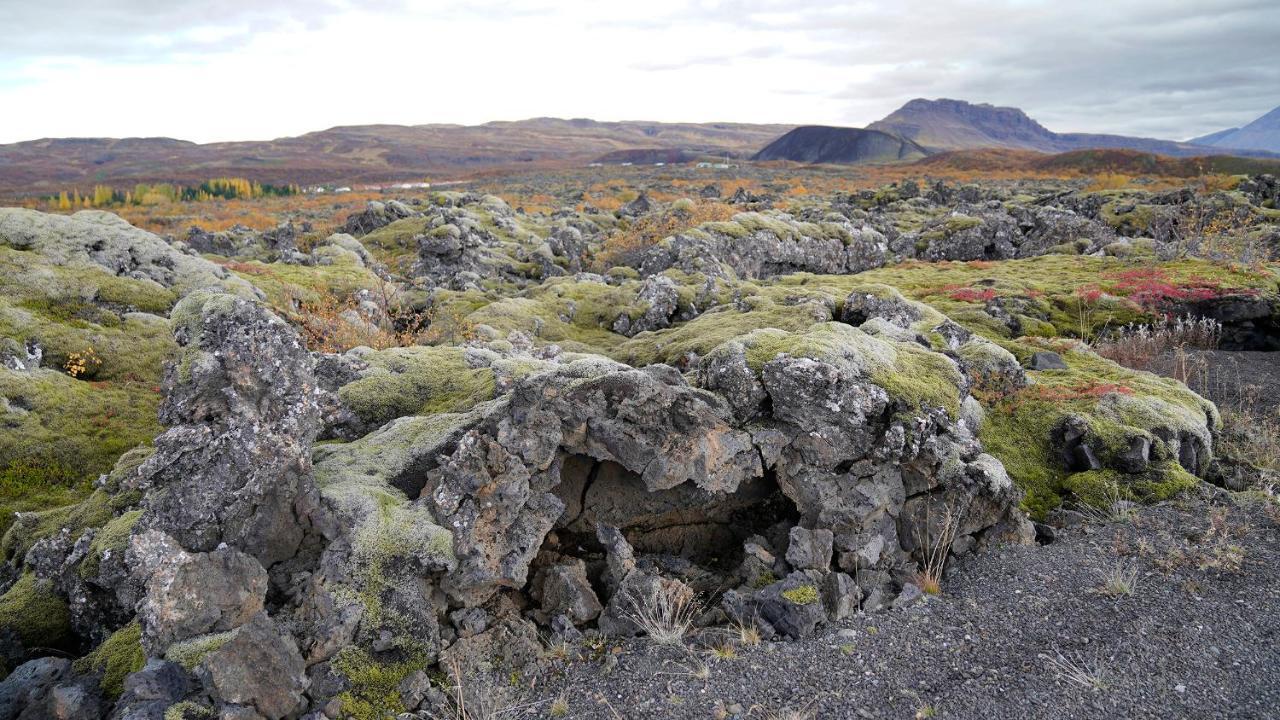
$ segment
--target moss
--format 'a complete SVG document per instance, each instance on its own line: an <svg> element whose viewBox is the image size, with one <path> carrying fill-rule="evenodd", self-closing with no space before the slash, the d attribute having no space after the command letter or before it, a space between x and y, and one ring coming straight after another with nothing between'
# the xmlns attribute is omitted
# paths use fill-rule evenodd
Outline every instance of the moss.
<svg viewBox="0 0 1280 720"><path fill-rule="evenodd" d="M0 629L13 631L27 649L37 648L69 649L73 639L70 623L70 612L66 602L56 593L50 581L36 578L34 574L27 572L22 575L7 592L0 596Z"/></svg>
<svg viewBox="0 0 1280 720"><path fill-rule="evenodd" d="M819 596L816 586L807 584L787 590L781 592L782 597L794 604L799 605L808 605L813 604L819 601Z"/></svg>
<svg viewBox="0 0 1280 720"><path fill-rule="evenodd" d="M1013 408L1006 404L997 404L986 413L978 435L986 452L1000 460L1009 476L1024 492L1023 507L1035 518L1042 519L1048 511L1062 504L1063 481L1067 475L1060 459L1052 452L1049 441L1052 430L1062 416L1054 410L1052 403L1024 402Z"/></svg>
<svg viewBox="0 0 1280 720"><path fill-rule="evenodd" d="M1154 463L1139 477L1125 477L1126 492L1135 499L1157 500L1185 487L1190 476L1173 461L1175 450L1158 439L1162 436L1195 435L1208 445L1212 443L1211 430L1221 423L1214 405L1175 381L1144 372L1127 369L1083 349L1061 349L1069 369L1033 373L1036 384L990 406L978 435L986 450L1002 462L1012 479L1026 492L1025 507L1037 519L1061 503L1066 493L1094 497L1118 471L1119 457L1128 449L1130 437L1143 436L1152 442ZM1104 469L1072 476L1050 445L1052 431L1070 415L1082 419L1089 429L1084 440L1100 452ZM1037 346L1024 346L1023 353L1027 354Z"/></svg>
<svg viewBox="0 0 1280 720"><path fill-rule="evenodd" d="M897 354L892 368L879 370L871 374L872 380L886 390L895 400L913 410L929 407L943 408L954 418L958 418L961 399L960 388L966 383L955 363L944 355L920 347L911 343L899 343L897 347Z"/></svg>
<svg viewBox="0 0 1280 720"><path fill-rule="evenodd" d="M410 347L385 350L365 357L373 371L339 389L339 395L343 402L366 423L381 425L395 418L409 415L464 411L479 403L493 398L496 391L496 382L493 370L489 368L472 368L467 365L462 347Z"/></svg>
<svg viewBox="0 0 1280 720"><path fill-rule="evenodd" d="M1135 474L1129 474L1108 468L1072 474L1064 480L1064 487L1069 490L1082 502L1095 507L1106 508L1117 499L1145 502L1156 502L1169 499L1198 485L1200 480L1170 459L1153 465L1143 472Z"/></svg>
<svg viewBox="0 0 1280 720"><path fill-rule="evenodd" d="M19 516L0 541L0 556L6 560L21 559L37 541L56 534L66 527L74 539L87 529L101 527L111 520L113 513L107 494L99 490L94 492L87 498L79 503L42 511L26 513Z"/></svg>
<svg viewBox="0 0 1280 720"><path fill-rule="evenodd" d="M244 263L233 263L228 266L236 274L264 292L270 305L282 314L289 314L295 310L297 303L318 303L329 297L348 297L360 289L375 290L381 286L381 281L371 269L351 264L331 265L304 265L277 263L267 264L255 261Z"/></svg>
<svg viewBox="0 0 1280 720"><path fill-rule="evenodd" d="M389 629L395 633L394 648L411 653L420 650L411 622L383 603L384 592L401 584L414 585L427 569L447 569L455 566L451 533L437 525L427 508L411 501L390 482L407 474L420 472L420 459L444 453L450 442L482 416L483 408L467 414L443 414L399 419L355 442L318 447L313 454L316 480L326 503L355 524L351 567L355 578L342 599L364 605L364 626Z"/></svg>
<svg viewBox="0 0 1280 720"><path fill-rule="evenodd" d="M213 709L193 701L183 701L168 707L165 711L163 716L163 720L204 720L215 717Z"/></svg>
<svg viewBox="0 0 1280 720"><path fill-rule="evenodd" d="M91 653L77 660L74 664L74 670L78 673L98 672L102 674L101 687L106 696L113 699L119 697L123 691L123 684L126 676L141 669L145 665L146 655L141 644L141 629L139 621L135 619L108 637Z"/></svg>
<svg viewBox="0 0 1280 720"><path fill-rule="evenodd" d="M426 668L429 664L425 657L417 657L395 662L381 662L372 658L367 652L355 647L346 647L339 651L332 661L333 670L347 679L352 687L338 696L344 716L357 720L382 720L389 715L395 715L406 711L400 696L399 686L402 681L413 673Z"/></svg>
<svg viewBox="0 0 1280 720"><path fill-rule="evenodd" d="M133 529L142 515L142 510L134 510L123 514L111 520L98 530L91 541L88 554L79 567L79 573L84 578L91 578L97 574L101 561L106 554L110 553L120 556L126 549Z"/></svg>
<svg viewBox="0 0 1280 720"><path fill-rule="evenodd" d="M169 646L164 654L165 659L179 664L189 671L194 670L207 656L221 648L233 638L234 631L206 635L175 643Z"/></svg>

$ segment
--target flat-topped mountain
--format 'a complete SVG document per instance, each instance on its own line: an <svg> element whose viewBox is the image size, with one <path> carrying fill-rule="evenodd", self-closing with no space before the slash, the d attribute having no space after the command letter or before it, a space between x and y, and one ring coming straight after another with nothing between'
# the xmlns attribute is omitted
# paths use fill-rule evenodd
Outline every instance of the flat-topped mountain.
<svg viewBox="0 0 1280 720"><path fill-rule="evenodd" d="M1032 119L1019 109L947 99L932 100L914 99L884 118L871 124L868 128L894 134L913 141L932 151L992 147L1023 149L1052 149L1056 142L1057 136Z"/></svg>

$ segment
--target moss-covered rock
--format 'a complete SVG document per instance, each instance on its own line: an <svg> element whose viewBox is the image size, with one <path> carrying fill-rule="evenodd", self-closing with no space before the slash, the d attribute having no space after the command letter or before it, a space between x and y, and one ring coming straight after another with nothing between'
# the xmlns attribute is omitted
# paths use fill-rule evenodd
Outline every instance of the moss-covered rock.
<svg viewBox="0 0 1280 720"><path fill-rule="evenodd" d="M495 372L489 367L473 368L467 364L464 349L457 347L408 347L365 353L361 359L370 366L359 379L345 385L338 391L342 402L369 426L376 427L401 416L461 411L495 397Z"/></svg>
<svg viewBox="0 0 1280 720"><path fill-rule="evenodd" d="M147 658L141 644L141 625L136 619L111 635L89 654L77 660L73 667L77 673L88 673L93 672L101 674L100 686L105 696L113 699L119 697L122 692L125 676L142 669Z"/></svg>
<svg viewBox="0 0 1280 720"><path fill-rule="evenodd" d="M74 644L69 607L56 592L51 582L36 578L34 574L26 572L0 598L0 635L5 631L14 633L27 649L46 648L68 650Z"/></svg>

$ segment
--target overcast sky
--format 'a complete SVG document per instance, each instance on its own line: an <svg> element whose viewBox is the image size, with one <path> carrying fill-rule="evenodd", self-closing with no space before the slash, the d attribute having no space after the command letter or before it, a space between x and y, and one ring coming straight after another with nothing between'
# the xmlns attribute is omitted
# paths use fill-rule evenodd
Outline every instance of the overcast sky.
<svg viewBox="0 0 1280 720"><path fill-rule="evenodd" d="M673 121L725 121L864 125L915 97L948 97L1020 107L1053 131L1109 132L1179 139L1242 124L1280 104L1280 0L1051 0L840 2L755 0L610 2L606 0L435 0L182 2L178 0L0 0L0 143L53 136L167 136L200 141L274 138L350 123L476 123L544 116Z"/></svg>

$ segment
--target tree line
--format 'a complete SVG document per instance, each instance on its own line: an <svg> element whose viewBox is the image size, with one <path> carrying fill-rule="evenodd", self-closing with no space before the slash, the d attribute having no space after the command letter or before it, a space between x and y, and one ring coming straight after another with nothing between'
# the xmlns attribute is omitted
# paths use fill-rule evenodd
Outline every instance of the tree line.
<svg viewBox="0 0 1280 720"><path fill-rule="evenodd" d="M214 178L193 186L164 183L154 184L137 184L131 189L120 189L107 185L95 185L91 193L81 194L79 189L65 190L46 199L52 207L62 210L115 207L134 205L156 205L170 202L189 201L200 202L216 199L249 199L267 196L287 196L299 194L301 190L296 184L280 185L260 183L243 178Z"/></svg>

